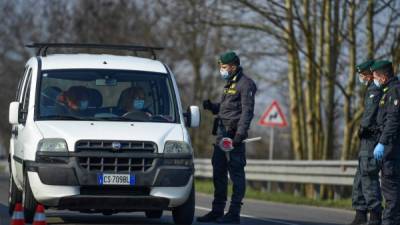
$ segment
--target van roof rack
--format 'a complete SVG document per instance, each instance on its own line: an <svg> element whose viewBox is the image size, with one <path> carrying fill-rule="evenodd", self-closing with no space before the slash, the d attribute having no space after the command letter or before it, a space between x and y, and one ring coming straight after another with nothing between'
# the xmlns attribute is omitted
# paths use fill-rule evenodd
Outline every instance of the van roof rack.
<svg viewBox="0 0 400 225"><path fill-rule="evenodd" d="M106 44L84 43L32 43L25 46L29 48L33 48L37 49L36 55L39 56L46 56L48 48L80 48L103 49L122 50L129 51L133 51L135 54L136 57L138 52L147 52L151 53L153 59L157 59L157 57L155 51L159 50L163 50L165 48L159 47L140 46L134 45L124 45Z"/></svg>

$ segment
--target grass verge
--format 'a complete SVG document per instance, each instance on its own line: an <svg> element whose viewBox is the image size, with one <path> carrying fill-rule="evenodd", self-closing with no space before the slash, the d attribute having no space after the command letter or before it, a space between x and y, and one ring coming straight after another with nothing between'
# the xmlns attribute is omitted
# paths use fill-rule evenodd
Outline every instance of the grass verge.
<svg viewBox="0 0 400 225"><path fill-rule="evenodd" d="M321 200L317 199L315 200L300 196L295 196L292 194L287 193L267 192L256 190L248 186L246 188L246 193L245 198L252 199L284 203L292 204L307 205L323 207L327 207L345 209L352 209L351 204L351 199L331 200ZM211 180L196 179L196 191L202 193L209 194L213 194L214 190L212 182ZM232 187L230 183L229 188L229 197L231 194Z"/></svg>

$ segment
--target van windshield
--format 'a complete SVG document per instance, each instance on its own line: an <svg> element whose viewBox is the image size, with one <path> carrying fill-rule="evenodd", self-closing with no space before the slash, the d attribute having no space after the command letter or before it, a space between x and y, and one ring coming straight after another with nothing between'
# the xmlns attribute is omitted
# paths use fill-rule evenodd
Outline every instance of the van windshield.
<svg viewBox="0 0 400 225"><path fill-rule="evenodd" d="M171 81L167 74L138 71L110 70L48 70L41 73L39 106L37 120L77 120L122 121L155 122L167 122L174 123L178 122L177 108Z"/></svg>

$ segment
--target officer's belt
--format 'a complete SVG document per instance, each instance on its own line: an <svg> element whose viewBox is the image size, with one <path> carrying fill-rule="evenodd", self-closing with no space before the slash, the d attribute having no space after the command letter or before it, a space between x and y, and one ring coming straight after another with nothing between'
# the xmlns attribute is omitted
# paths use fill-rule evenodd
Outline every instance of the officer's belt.
<svg viewBox="0 0 400 225"><path fill-rule="evenodd" d="M239 120L235 119L237 120L224 119L220 119L221 123L219 124L222 125L227 128L232 128L230 129L235 128L236 130L237 124Z"/></svg>
<svg viewBox="0 0 400 225"><path fill-rule="evenodd" d="M373 151L374 149L372 146L371 151L363 150L362 149L359 153L359 157L374 157L373 155Z"/></svg>

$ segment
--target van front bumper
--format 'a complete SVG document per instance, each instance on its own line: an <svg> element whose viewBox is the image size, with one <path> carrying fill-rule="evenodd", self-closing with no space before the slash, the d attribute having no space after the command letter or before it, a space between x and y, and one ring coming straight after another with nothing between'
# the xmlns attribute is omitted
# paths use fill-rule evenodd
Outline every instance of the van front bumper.
<svg viewBox="0 0 400 225"><path fill-rule="evenodd" d="M49 206L74 210L95 209L104 207L108 207L114 209L131 210L154 209L157 205L157 209L175 207L184 203L188 197L192 187L194 168L191 154L170 155L141 153L128 153L118 154L118 157L125 158L151 158L152 164L148 167L140 170L120 171L110 171L104 170L105 166L98 170L82 166L81 158L88 156L74 152L62 153L38 152L35 161L25 161L25 166L27 169L32 191L37 201ZM135 176L136 181L134 186L106 186L98 184L98 175L102 173L109 173L124 174L128 173ZM116 157L116 153L93 152L92 154L97 157L100 156L104 158L111 157Z"/></svg>

